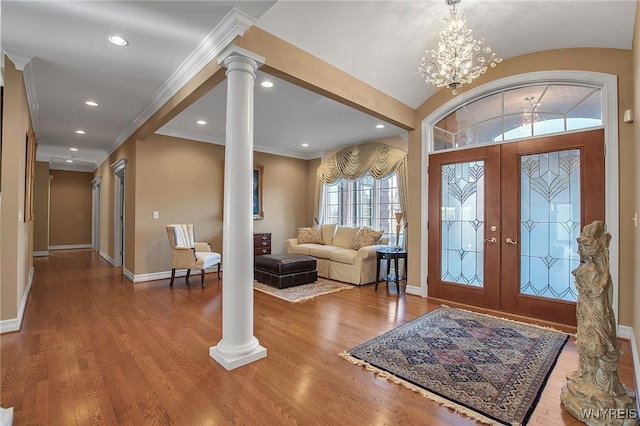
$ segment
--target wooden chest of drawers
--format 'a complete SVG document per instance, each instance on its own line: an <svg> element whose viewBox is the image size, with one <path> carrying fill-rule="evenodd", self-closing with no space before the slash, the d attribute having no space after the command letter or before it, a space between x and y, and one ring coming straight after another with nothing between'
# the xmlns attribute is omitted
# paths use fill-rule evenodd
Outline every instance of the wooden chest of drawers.
<svg viewBox="0 0 640 426"><path fill-rule="evenodd" d="M267 254L271 254L271 233L254 233L254 256L262 255Z"/></svg>

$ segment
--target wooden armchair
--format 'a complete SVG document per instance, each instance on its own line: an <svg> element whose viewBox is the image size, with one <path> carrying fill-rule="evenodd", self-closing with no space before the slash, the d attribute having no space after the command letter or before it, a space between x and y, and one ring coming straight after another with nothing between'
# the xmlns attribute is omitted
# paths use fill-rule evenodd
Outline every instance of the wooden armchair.
<svg viewBox="0 0 640 426"><path fill-rule="evenodd" d="M187 285L191 269L200 269L201 273L201 280L202 288L204 288L204 279L205 269L210 268L217 265L217 270L218 280L220 280L221 258L220 254L212 251L211 245L207 243L195 242L194 233L194 225L190 224L173 224L165 226L171 249L172 263L172 268L170 286L173 286L176 269L186 269L186 279Z"/></svg>

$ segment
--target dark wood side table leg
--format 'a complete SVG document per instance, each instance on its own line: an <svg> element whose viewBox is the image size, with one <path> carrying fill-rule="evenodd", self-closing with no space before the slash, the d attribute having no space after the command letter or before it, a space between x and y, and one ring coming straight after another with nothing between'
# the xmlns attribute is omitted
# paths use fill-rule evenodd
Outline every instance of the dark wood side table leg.
<svg viewBox="0 0 640 426"><path fill-rule="evenodd" d="M380 271L380 266L381 258L378 254L377 258L377 262L376 277L375 291L377 291L378 287Z"/></svg>
<svg viewBox="0 0 640 426"><path fill-rule="evenodd" d="M405 290L406 292L406 287L408 284L408 253L404 259L404 266L405 272L404 276L405 282Z"/></svg>
<svg viewBox="0 0 640 426"><path fill-rule="evenodd" d="M399 257L397 254L394 259L395 261L395 281L397 290L399 296L400 292L399 277L400 277L399 270Z"/></svg>
<svg viewBox="0 0 640 426"><path fill-rule="evenodd" d="M388 281L390 272L390 268L392 260L387 255L386 260L386 271L385 280L387 284L387 288L388 286Z"/></svg>

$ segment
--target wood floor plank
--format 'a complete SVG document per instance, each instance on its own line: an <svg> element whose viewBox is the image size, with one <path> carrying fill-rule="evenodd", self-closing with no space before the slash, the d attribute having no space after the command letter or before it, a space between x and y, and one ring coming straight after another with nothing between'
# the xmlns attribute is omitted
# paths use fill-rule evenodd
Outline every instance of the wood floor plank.
<svg viewBox="0 0 640 426"><path fill-rule="evenodd" d="M477 422L342 359L338 354L415 318L446 302L390 292L383 286L375 292L372 285L352 288L295 305L257 291L254 300L254 334L268 351L267 358L228 372L209 356L208 350L222 339L222 285L213 274L207 274L203 290L196 278L188 285L180 278L171 289L166 280L134 284L123 278L121 268L113 268L91 250L64 250L34 259L35 274L21 331L0 335L0 400L3 407L14 406L15 425L215 425L238 424L292 425L381 425L385 424L472 425ZM567 374L578 369L579 355L572 338L561 354L529 423L533 425L582 425L561 407L559 396ZM621 381L633 388L633 366L628 342L622 340ZM576 329L538 322L571 333ZM517 320L530 321L521 317L499 314Z"/></svg>

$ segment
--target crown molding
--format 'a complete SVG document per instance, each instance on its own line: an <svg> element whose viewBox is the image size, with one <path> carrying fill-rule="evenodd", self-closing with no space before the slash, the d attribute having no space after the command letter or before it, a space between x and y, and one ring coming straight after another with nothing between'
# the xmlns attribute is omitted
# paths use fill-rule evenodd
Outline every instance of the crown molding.
<svg viewBox="0 0 640 426"><path fill-rule="evenodd" d="M219 145L224 145L225 143L224 139L214 137L191 132L182 131L174 129L169 128L165 126L154 133L161 135L178 138L203 142Z"/></svg>
<svg viewBox="0 0 640 426"><path fill-rule="evenodd" d="M237 9L233 8L178 68L157 92L149 103L120 135L113 144L97 162L98 166L104 161L144 123L201 70L221 53L236 37L241 36L257 21L253 17Z"/></svg>
<svg viewBox="0 0 640 426"><path fill-rule="evenodd" d="M35 77L33 69L33 63L29 62L24 68L23 75L28 103L29 107L33 130L37 135L39 132L39 105L36 90Z"/></svg>
<svg viewBox="0 0 640 426"><path fill-rule="evenodd" d="M316 158L321 158L323 154L322 152L315 152L307 154L288 150L269 147L258 145L254 145L254 151L270 154L299 159L304 160L310 160Z"/></svg>
<svg viewBox="0 0 640 426"><path fill-rule="evenodd" d="M76 172L91 172L95 171L95 166L91 163L80 164L76 163L49 163L49 169L52 170L75 171Z"/></svg>
<svg viewBox="0 0 640 426"><path fill-rule="evenodd" d="M45 162L49 164L49 169L52 170L79 171L77 172L92 172L97 169L97 165L90 160L83 160L76 158L73 163L67 163L65 158L59 157L49 154L36 153L36 162Z"/></svg>
<svg viewBox="0 0 640 426"><path fill-rule="evenodd" d="M156 131L156 134L200 142L208 143L225 146L225 141L222 139L196 133L181 131L164 127L164 128ZM305 154L293 151L263 146L254 144L254 151L305 160L308 160L322 157L323 152L316 152Z"/></svg>
<svg viewBox="0 0 640 426"><path fill-rule="evenodd" d="M22 71L32 124L33 131L37 134L39 131L39 105L36 92L35 78L33 68L32 56L21 55L13 52L9 52L5 50L4 52L16 67L17 70Z"/></svg>
<svg viewBox="0 0 640 426"><path fill-rule="evenodd" d="M104 151L96 158L95 162L96 166L96 169L104 162L108 160L109 156L120 146L120 144L116 144L114 143L110 148Z"/></svg>
<svg viewBox="0 0 640 426"><path fill-rule="evenodd" d="M14 52L10 52L6 50L3 51L12 62L15 66L18 71L23 71L26 66L33 58L32 56L28 56L19 54Z"/></svg>

